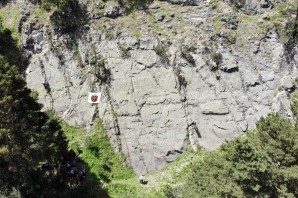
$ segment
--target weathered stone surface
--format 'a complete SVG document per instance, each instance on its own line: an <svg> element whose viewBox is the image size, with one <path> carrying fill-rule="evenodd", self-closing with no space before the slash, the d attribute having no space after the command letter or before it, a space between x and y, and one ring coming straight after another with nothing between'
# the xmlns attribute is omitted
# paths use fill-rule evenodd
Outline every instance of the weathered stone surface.
<svg viewBox="0 0 298 198"><path fill-rule="evenodd" d="M284 76L281 80L281 84L284 89L286 90L290 90L294 87L293 80L290 76Z"/></svg>
<svg viewBox="0 0 298 198"><path fill-rule="evenodd" d="M277 112L286 117L287 117L291 114L290 107L290 100L287 92L285 91L278 93L277 95L273 100L272 106L272 110L275 112Z"/></svg>
<svg viewBox="0 0 298 198"><path fill-rule="evenodd" d="M227 72L236 71L238 70L238 67L237 62L233 56L233 55L227 53L223 53L222 56L222 61L220 69L223 71Z"/></svg>
<svg viewBox="0 0 298 198"><path fill-rule="evenodd" d="M157 15L156 13L156 19L158 22L162 22L164 20L165 16L166 15L158 13Z"/></svg>
<svg viewBox="0 0 298 198"><path fill-rule="evenodd" d="M229 113L228 109L225 104L221 101L210 101L212 102L208 102L201 105L201 109L203 114L213 114L218 115L227 114Z"/></svg>
<svg viewBox="0 0 298 198"><path fill-rule="evenodd" d="M134 49L138 48L139 44L139 40L135 37L131 37L129 36L127 37L121 38L120 37L119 42L122 47L125 47L125 49Z"/></svg>
<svg viewBox="0 0 298 198"><path fill-rule="evenodd" d="M274 72L273 71L269 72L265 71L264 72L260 72L262 80L262 82L273 81L274 79Z"/></svg>
<svg viewBox="0 0 298 198"><path fill-rule="evenodd" d="M243 71L243 77L245 82L247 86L255 86L259 84L260 84L261 78L262 77L258 74L253 73L253 72L246 69L244 70Z"/></svg>
<svg viewBox="0 0 298 198"><path fill-rule="evenodd" d="M156 64L159 59L159 58L153 50L147 51L141 50L135 51L131 52L131 56L136 59L134 60L139 64L141 64L148 68L154 66L152 65Z"/></svg>
<svg viewBox="0 0 298 198"><path fill-rule="evenodd" d="M123 151L128 161L137 173L151 172L160 169L173 160L190 145L195 149L213 150L217 148L227 140L231 140L248 130L254 129L257 121L262 117L273 111L279 112L284 116L291 117L289 94L296 89L292 81L297 75L297 66L298 62L297 47L293 47L293 52L290 60L278 34L274 31L269 31L260 38L251 34L242 41L237 39L231 45L223 30L218 37L213 22L218 10L213 11L214 7L209 1L178 1L171 2L182 5L201 5L197 7L177 7L175 14L166 18L167 26L160 26L153 17L153 23L145 24L146 14L139 11L132 24L116 17L122 15L119 7L107 5L99 9L105 9L106 16L113 19L90 16L99 20L90 20L90 31L65 35L61 35L44 26L33 26L28 19L20 18L22 31L21 43L27 53L27 57L31 57L26 76L28 87L39 92L39 100L44 106L44 110L52 108L70 124L82 126L90 129L98 116L102 118L113 148L117 151ZM265 11L269 1L263 2L250 0L244 2L243 11L253 15ZM239 34L246 33L241 24L227 20L235 15L230 14L222 18L222 26ZM101 81L95 71L98 58L103 56L107 81ZM97 106L87 103L88 91L102 92L102 103ZM150 10L156 13L166 9L160 1L157 6L151 5ZM223 59L215 63L211 58L211 52L221 53ZM231 13L233 9L227 4L221 12ZM48 80L50 91L43 86L43 79ZM188 46L190 51L182 53L182 46ZM105 29L98 28L99 23L105 23ZM72 48L73 43L77 43L77 49ZM112 37L108 38L108 30ZM173 8L177 5L167 5ZM263 23L257 22L258 27Z"/></svg>
<svg viewBox="0 0 298 198"><path fill-rule="evenodd" d="M115 18L119 16L120 14L120 9L119 7L114 5L110 5L110 6L106 8L104 15L105 16L111 18Z"/></svg>
<svg viewBox="0 0 298 198"><path fill-rule="evenodd" d="M144 37L140 37L140 48L142 49L149 50L153 50L155 46L156 47L158 45L158 41L157 39L153 37L154 38L147 36L142 36Z"/></svg>

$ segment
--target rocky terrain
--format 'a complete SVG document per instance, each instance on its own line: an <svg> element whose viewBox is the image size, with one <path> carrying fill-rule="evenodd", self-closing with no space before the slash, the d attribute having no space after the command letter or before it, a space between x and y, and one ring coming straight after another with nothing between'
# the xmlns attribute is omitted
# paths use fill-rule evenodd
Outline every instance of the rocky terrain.
<svg viewBox="0 0 298 198"><path fill-rule="evenodd" d="M70 124L90 128L99 118L103 120L112 144L116 151L123 151L134 170L138 173L149 172L163 168L167 163L173 161L190 144L194 149L213 150L218 148L221 144L255 128L255 122L272 111L279 112L284 116L292 118L289 97L296 88L298 56L296 44L287 45L281 32L289 20L298 16L293 15L288 18L281 15L281 10L287 12L293 2L246 0L240 5L225 1L205 0L183 0L155 1L138 7L133 11L124 8L114 1L81 1L81 13L76 19L80 26L72 33L63 33L51 23L50 17L53 11L47 12L33 1L15 0L2 7L4 18L10 26L16 26L21 38L20 42L25 51L23 55L31 59L26 74L27 86L39 94L39 102L43 104L45 109L53 109ZM87 103L88 92L102 92L102 102L97 105ZM285 3L288 7L282 7Z"/></svg>

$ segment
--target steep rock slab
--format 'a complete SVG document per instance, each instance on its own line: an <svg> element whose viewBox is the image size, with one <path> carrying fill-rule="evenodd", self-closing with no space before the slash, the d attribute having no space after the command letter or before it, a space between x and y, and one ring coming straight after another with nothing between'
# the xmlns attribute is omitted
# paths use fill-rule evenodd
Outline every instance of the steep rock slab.
<svg viewBox="0 0 298 198"><path fill-rule="evenodd" d="M294 58L290 62L286 61L286 52L277 34L273 31L268 32L257 42L246 39L244 48L238 41L228 48L225 42L224 32L216 37L209 38L214 32L212 21L215 14L213 6L206 2L200 7L179 7L179 11L170 17L166 15L164 19L158 23L169 23L156 27L160 31L155 34L149 31L152 27L143 22L139 29L146 30L146 34L139 36L135 29L131 30L123 29L119 37L114 23L115 19L102 30L95 21L90 21L89 30L79 35L59 35L44 27L33 30L28 22L23 22L22 42L28 54L32 55L26 76L29 88L39 92L39 100L44 106L44 110L52 108L69 123L90 128L99 115L103 120L112 145L116 151L123 151L131 165L138 174L160 169L173 160L190 144L196 149L214 150L227 140L231 140L246 131L254 128L259 118L273 111L281 112L285 115L290 115L288 95L295 87L290 83L296 77L298 56L294 54ZM88 91L101 91L103 95L101 104L93 105L86 103ZM164 38L181 19L190 26L177 29L175 37ZM100 71L105 71L106 81L101 80L97 60L103 60L104 64ZM200 41L206 39L217 43L216 50ZM211 52L216 52L221 60L212 60ZM182 52L184 45L191 46L191 50ZM199 30L194 34L184 34L192 29ZM169 56L169 65L163 56ZM160 47L169 44L169 49ZM43 82L47 80L48 86L44 86ZM168 29L162 33L164 25ZM134 22L143 16L139 15Z"/></svg>

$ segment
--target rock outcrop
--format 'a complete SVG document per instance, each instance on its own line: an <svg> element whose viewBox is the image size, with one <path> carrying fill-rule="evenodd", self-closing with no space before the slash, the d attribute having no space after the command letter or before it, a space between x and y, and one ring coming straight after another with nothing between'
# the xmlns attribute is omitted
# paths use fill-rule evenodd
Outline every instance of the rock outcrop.
<svg viewBox="0 0 298 198"><path fill-rule="evenodd" d="M105 13L99 17L90 17L88 28L69 35L63 35L53 32L50 25L36 23L33 28L31 19L20 18L23 47L32 55L26 74L28 87L39 93L39 101L44 105L44 109L53 109L70 124L91 128L93 123L99 118L103 120L112 144L116 151L123 151L134 170L139 173L148 172L160 169L173 160L190 144L195 149L217 149L221 144L238 136L244 132L255 128L255 122L272 111L282 112L285 116L290 116L289 95L294 91L298 60L297 47L292 48L295 52L291 60L286 59L287 53L276 31L272 30L245 36L245 32L248 24L240 19L243 14L238 14L237 22L228 25L229 20L223 19L219 22L226 31L219 32L214 21L218 20L217 9L222 10L226 17L235 16L230 6L226 3L222 2L219 8L207 1L168 1L174 4L199 5L198 7L182 7L164 2L158 2L151 5L147 11L138 11L134 19L130 16L120 16L118 7L107 7ZM103 93L102 102L97 105L87 104L87 95L89 91L99 91ZM261 4L257 9L266 9L268 1ZM245 8L254 7L246 1ZM151 12L154 17L147 16L146 12ZM118 19L101 19L104 16ZM48 89L44 85L44 81L48 82ZM162 13L166 8L171 10ZM251 23L251 27L257 24Z"/></svg>

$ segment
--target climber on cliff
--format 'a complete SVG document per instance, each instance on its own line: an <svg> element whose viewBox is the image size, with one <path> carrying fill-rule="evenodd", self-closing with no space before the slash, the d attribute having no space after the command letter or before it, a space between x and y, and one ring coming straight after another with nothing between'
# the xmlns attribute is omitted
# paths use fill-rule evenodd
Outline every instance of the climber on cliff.
<svg viewBox="0 0 298 198"><path fill-rule="evenodd" d="M45 75L43 78L43 83L44 87L48 93L49 92L52 90L50 90L50 86L48 81Z"/></svg>

